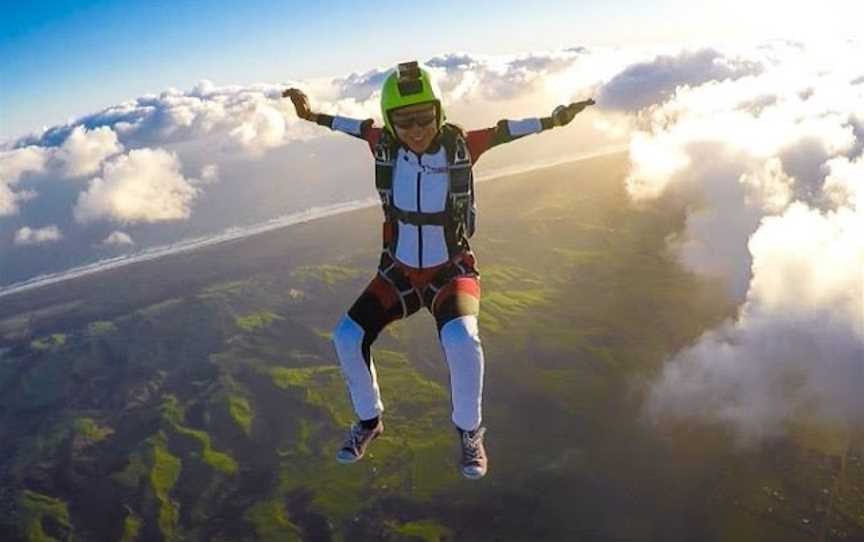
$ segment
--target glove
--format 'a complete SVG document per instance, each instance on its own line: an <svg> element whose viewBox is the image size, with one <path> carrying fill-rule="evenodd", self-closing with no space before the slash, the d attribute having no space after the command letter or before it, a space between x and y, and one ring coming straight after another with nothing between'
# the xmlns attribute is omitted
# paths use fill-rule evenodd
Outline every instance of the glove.
<svg viewBox="0 0 864 542"><path fill-rule="evenodd" d="M562 105L556 107L551 116L555 126L564 126L570 123L576 115L587 107L595 103L593 99L588 99L588 100L572 103L566 106Z"/></svg>
<svg viewBox="0 0 864 542"><path fill-rule="evenodd" d="M292 88L286 90L282 93L282 97L289 97L294 105L298 117L307 120L313 120L314 115L311 110L307 96L301 91L298 89Z"/></svg>

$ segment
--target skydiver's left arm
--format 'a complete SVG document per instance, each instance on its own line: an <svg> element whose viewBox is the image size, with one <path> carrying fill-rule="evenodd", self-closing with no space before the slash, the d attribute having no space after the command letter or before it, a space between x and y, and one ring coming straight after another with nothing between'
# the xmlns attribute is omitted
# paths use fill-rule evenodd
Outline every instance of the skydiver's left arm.
<svg viewBox="0 0 864 542"><path fill-rule="evenodd" d="M374 127L372 119L356 119L319 113L312 111L308 98L304 92L295 88L290 88L282 92L282 98L287 97L291 99L298 117L317 124L367 141L371 150L376 145L381 136L381 129Z"/></svg>
<svg viewBox="0 0 864 542"><path fill-rule="evenodd" d="M596 103L591 99L574 103L567 106L560 106L555 109L550 116L539 118L530 118L519 120L500 120L495 127L467 132L466 140L474 164L485 151L500 144L507 143L531 134L537 133L557 127L568 125L576 115L587 107Z"/></svg>

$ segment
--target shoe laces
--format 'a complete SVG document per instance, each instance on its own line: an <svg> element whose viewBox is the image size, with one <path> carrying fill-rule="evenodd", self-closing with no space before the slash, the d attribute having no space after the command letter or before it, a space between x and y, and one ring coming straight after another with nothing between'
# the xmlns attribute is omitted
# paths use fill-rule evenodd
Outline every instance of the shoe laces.
<svg viewBox="0 0 864 542"><path fill-rule="evenodd" d="M359 449L359 445L362 441L366 431L360 424L354 423L351 427L347 438L343 447L345 448L349 448L355 451Z"/></svg>
<svg viewBox="0 0 864 542"><path fill-rule="evenodd" d="M482 450L483 436L485 432L485 428L479 428L472 434L469 432L463 430L462 434L463 452L468 460L473 461L480 459L483 454Z"/></svg>

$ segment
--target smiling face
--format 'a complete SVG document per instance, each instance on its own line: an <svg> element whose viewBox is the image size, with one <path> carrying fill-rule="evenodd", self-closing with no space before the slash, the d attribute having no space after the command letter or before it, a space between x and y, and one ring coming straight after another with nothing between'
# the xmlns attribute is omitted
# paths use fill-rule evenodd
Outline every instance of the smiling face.
<svg viewBox="0 0 864 542"><path fill-rule="evenodd" d="M400 141L417 154L421 154L427 150L438 133L437 120L437 110L434 104L425 103L404 107L390 112L390 120Z"/></svg>

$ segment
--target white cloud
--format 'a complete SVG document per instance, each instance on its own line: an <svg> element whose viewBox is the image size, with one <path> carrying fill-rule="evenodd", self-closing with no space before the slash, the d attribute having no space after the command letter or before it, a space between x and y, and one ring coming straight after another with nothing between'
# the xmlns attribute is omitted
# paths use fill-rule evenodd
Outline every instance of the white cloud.
<svg viewBox="0 0 864 542"><path fill-rule="evenodd" d="M18 183L22 176L28 173L36 173L44 170L46 162L46 153L44 149L37 146L28 146L10 150L0 150L0 217L14 214L18 212L18 202L33 196L31 192L13 190L14 186Z"/></svg>
<svg viewBox="0 0 864 542"><path fill-rule="evenodd" d="M89 131L83 126L79 125L74 127L59 149L57 157L63 164L63 172L65 176L76 177L96 173L105 159L123 151L116 134L110 127L103 126Z"/></svg>
<svg viewBox="0 0 864 542"><path fill-rule="evenodd" d="M62 239L63 235L56 225L52 225L34 229L27 226L20 228L16 233L13 241L15 245L35 245L56 242Z"/></svg>
<svg viewBox="0 0 864 542"><path fill-rule="evenodd" d="M706 82L740 78L746 75L759 74L763 68L759 62L727 56L716 50L708 48L695 51L684 51L675 56L661 55L648 62L642 62L631 65L615 76L600 89L597 99L598 104L602 107L615 110L635 111L651 105L661 103L670 97L677 87L686 85L697 86Z"/></svg>
<svg viewBox="0 0 864 542"><path fill-rule="evenodd" d="M598 85L607 77L617 73L616 69L640 57L631 51L624 52L606 49L573 48L568 50L502 55L485 55L461 52L438 55L421 63L432 73L436 83L443 93L445 105L452 105L458 102L468 102L473 108L482 108L489 102L511 101L544 94L552 87L560 87L561 101L587 97L586 90ZM328 113L350 109L368 111L367 116L379 119L378 102L381 87L392 68L379 68L333 80L330 88L319 88L317 92L329 102L323 105ZM557 104L548 103L549 110Z"/></svg>
<svg viewBox="0 0 864 542"><path fill-rule="evenodd" d="M101 244L105 245L120 246L127 246L135 244L133 240L130 235L124 232L117 230L115 230L108 235L102 242Z"/></svg>
<svg viewBox="0 0 864 542"><path fill-rule="evenodd" d="M200 176L199 180L199 184L209 184L214 183L219 181L219 169L217 165L213 164L209 164L202 167Z"/></svg>
<svg viewBox="0 0 864 542"><path fill-rule="evenodd" d="M107 162L103 167L102 175L90 181L87 191L81 193L74 209L75 220L82 223L100 220L112 220L122 223L157 222L185 219L190 216L191 206L199 191L180 172L180 163L177 156L161 149L141 149L132 151Z"/></svg>
<svg viewBox="0 0 864 542"><path fill-rule="evenodd" d="M855 133L855 112L864 92L849 92L850 84L838 91L837 84L842 78L831 72L822 74L819 66L791 66L784 63L760 75L679 88L668 102L641 111L630 144L633 166L627 180L628 189L637 200L655 198L667 192L682 195L693 202L685 231L672 240L685 262L695 271L721 273L729 280L731 289L739 299L743 298L750 276L750 255L746 249L747 238L757 229L761 217L778 213L796 199L819 207L826 203L826 195L822 189L826 173L826 160L855 152L858 142ZM804 97L800 94L803 87L810 91Z"/></svg>
<svg viewBox="0 0 864 542"><path fill-rule="evenodd" d="M186 93L171 88L158 95L150 95L120 104L81 118L69 124L48 129L38 137L29 137L18 141L15 145L32 144L48 147L57 147L65 142L76 143L82 135L75 135L76 130L86 129L85 133L90 132L88 152L93 153L101 148L106 152L111 147L110 134L99 130L108 127L117 135L116 144L126 148L134 148L163 146L174 143L223 137L226 143L239 145L238 149L256 152L286 143L285 130L286 120L296 121L289 102L277 99L283 87L279 85L259 85L217 87L208 81L203 81Z"/></svg>
<svg viewBox="0 0 864 542"><path fill-rule="evenodd" d="M826 166L829 173L825 180L824 189L827 198L837 207L850 207L864 210L864 156L859 156L856 160L852 161L845 157L838 157L827 162Z"/></svg>
<svg viewBox="0 0 864 542"><path fill-rule="evenodd" d="M687 206L685 229L670 239L670 246L689 269L725 277L741 304L736 318L705 334L697 343L672 357L653 387L647 409L657 417L701 417L734 425L744 440L780 434L800 413L850 424L864 421L864 288L864 224L861 110L864 89L852 85L849 68L799 46L792 52L783 46L769 48L771 60L760 74L678 88L662 103L646 107L633 118L637 129L630 142L632 167L627 184L633 198L643 201L670 196ZM861 51L834 51L834 56L857 57Z"/></svg>
<svg viewBox="0 0 864 542"><path fill-rule="evenodd" d="M37 193L31 190L14 190L13 188L26 174L49 174L60 178L77 177L95 173L106 158L123 150L112 128L102 127L88 131L84 126L78 125L71 129L59 147L29 145L0 151L0 216L18 213L18 202L36 197Z"/></svg>
<svg viewBox="0 0 864 542"><path fill-rule="evenodd" d="M119 104L61 126L52 127L40 135L25 137L11 144L15 147L33 145L44 149L63 148L58 159L65 159L65 175L83 175L97 171L101 160L126 149L164 147L192 142L220 153L246 153L253 158L270 149L320 136L328 133L296 118L290 100L281 99L281 91L293 83L218 86L203 80L190 91L172 89ZM603 78L617 73L616 69L642 56L633 53L601 49L574 48L570 50L497 56L457 53L431 58L425 64L432 70L448 104L464 102L475 108L485 108L488 101L505 101L529 97L539 92L545 94L549 83L557 84L556 94L563 94L561 100L587 97L583 91L602 82ZM315 109L326 113L380 120L379 105L380 85L391 69L387 67L335 79L294 83L306 90ZM557 105L545 99L541 111L522 111L523 116L546 114ZM471 123L471 118L458 118L460 122ZM470 114L471 109L467 108L459 115Z"/></svg>
<svg viewBox="0 0 864 542"><path fill-rule="evenodd" d="M786 422L804 416L856 424L864 422L864 315L864 245L862 213L847 209L837 212L821 213L797 202L781 216L766 218L748 244L753 257L753 280L738 318L703 336L697 344L679 353L666 367L654 388L649 406L654 415L697 416L733 424L744 440L782 434Z"/></svg>
<svg viewBox="0 0 864 542"><path fill-rule="evenodd" d="M249 103L243 111L243 121L228 133L229 140L242 148L256 153L283 144L286 130L286 119L283 111L265 103Z"/></svg>

